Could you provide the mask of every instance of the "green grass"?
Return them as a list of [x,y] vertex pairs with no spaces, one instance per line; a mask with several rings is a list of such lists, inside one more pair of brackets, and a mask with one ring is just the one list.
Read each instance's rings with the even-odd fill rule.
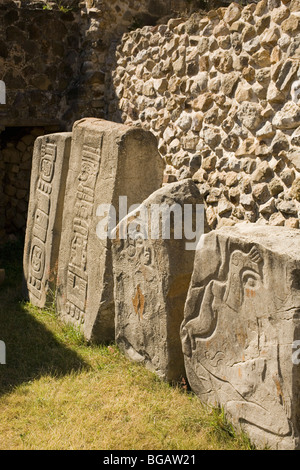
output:
[[222,410],[205,407],[195,395],[182,386],[172,386],[161,381],[143,366],[129,361],[115,345],[88,345],[78,330],[61,323],[52,308],[43,310],[34,307],[22,299],[22,242],[0,247],[0,268],[6,268],[6,280],[0,288],[0,339],[6,343],[7,365],[0,365],[0,419],[1,423],[0,450],[16,450],[20,449],[47,450],[97,449],[104,450],[201,450],[205,449],[228,450],[249,450],[253,448],[246,436],[237,433],[227,420]]

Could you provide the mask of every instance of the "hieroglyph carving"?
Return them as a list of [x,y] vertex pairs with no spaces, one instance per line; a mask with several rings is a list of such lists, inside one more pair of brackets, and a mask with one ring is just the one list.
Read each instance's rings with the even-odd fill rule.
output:
[[[149,132],[120,124],[94,118],[86,118],[74,123],[72,131],[72,141],[68,174],[66,184],[65,199],[62,223],[63,241],[60,245],[58,260],[58,277],[56,295],[56,309],[62,320],[79,327],[88,341],[107,342],[114,340],[115,330],[114,319],[115,313],[113,293],[113,283],[111,243],[106,226],[106,216],[110,208],[114,208],[114,213],[122,214],[123,207],[119,207],[119,201],[125,200],[129,207],[146,197],[161,185],[163,173],[163,161],[157,150],[157,142],[154,136]],[[104,238],[98,235],[104,231]]]
[[181,337],[187,373],[192,389],[206,402],[223,406],[236,424],[242,424],[254,441],[278,448],[292,448],[297,445],[298,440],[296,423],[300,404],[295,390],[299,385],[300,373],[292,362],[292,350],[295,338],[299,337],[299,315],[300,311],[299,270],[300,237],[297,231],[278,232],[278,227],[258,228],[246,223],[244,229],[238,228],[223,229],[204,236],[200,242],[200,249],[196,253],[195,266],[185,308],[184,320],[181,326]]
[[39,177],[37,186],[36,197],[37,201],[34,216],[32,235],[32,244],[30,258],[28,284],[28,288],[33,295],[39,299],[41,299],[42,295],[41,291],[42,285],[42,280],[45,270],[45,246],[48,228],[51,203],[52,182],[55,170],[56,150],[56,144],[44,143],[41,148],[41,156],[39,172]]
[[95,188],[100,165],[101,155],[101,143],[99,147],[99,137],[92,134],[85,134],[82,155],[81,171],[78,177],[78,185],[76,190],[75,213],[73,221],[73,232],[70,250],[70,261],[68,265],[67,280],[67,290],[66,313],[83,323],[84,323],[84,313],[86,304],[88,279],[86,268],[87,258],[87,243],[94,202],[95,196]]

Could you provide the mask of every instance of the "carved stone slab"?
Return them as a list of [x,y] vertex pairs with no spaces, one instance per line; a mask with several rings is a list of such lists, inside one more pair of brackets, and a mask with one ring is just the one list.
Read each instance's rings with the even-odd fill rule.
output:
[[49,302],[53,303],[57,271],[57,262],[61,232],[62,214],[64,203],[65,184],[67,175],[71,142],[71,133],[58,133],[39,137],[35,140],[33,154],[29,205],[25,240],[23,268],[24,272],[24,293],[32,304],[42,308]]
[[158,152],[156,138],[148,131],[106,121],[99,119],[88,118],[76,122],[73,127],[72,143],[62,227],[63,241],[60,248],[58,268],[57,298],[57,309],[64,321],[80,326],[87,340],[103,342],[114,340],[114,315],[113,284],[111,254],[111,241],[108,237],[104,238],[99,237],[97,227],[101,220],[100,215],[104,216],[102,209],[104,204],[113,206],[118,214],[119,196],[126,196],[128,205],[139,203],[155,190],[161,186],[164,164]]
[[299,447],[300,377],[300,367],[293,358],[295,354],[295,341],[300,339],[300,230],[279,227],[263,226],[243,222],[234,227],[225,227],[203,236],[200,240],[184,313],[184,320],[181,327],[181,336],[187,375],[192,390],[206,403],[223,406],[234,424],[243,428],[258,447],[268,446],[275,449],[291,449]]
[[[196,213],[195,208],[201,201],[198,189],[193,180],[185,180],[181,182],[169,184],[158,190],[145,200],[142,205],[120,222],[116,231],[117,237],[113,242],[113,265],[114,273],[116,341],[121,350],[134,361],[141,362],[163,379],[169,381],[175,381],[185,376],[184,365],[179,333],[183,315],[184,305],[192,271],[195,251],[186,249],[187,239],[182,230],[181,239],[175,239],[173,231],[176,222],[171,223],[170,239],[164,239],[162,235],[162,215],[155,224],[151,215],[151,208],[159,206],[171,207],[175,205],[183,212],[184,204],[189,204],[193,209],[193,220],[195,221]],[[143,220],[142,215],[146,207],[147,218],[140,235],[129,236],[131,226]],[[161,228],[160,233],[153,234],[160,224]],[[154,225],[152,233],[150,225]]]

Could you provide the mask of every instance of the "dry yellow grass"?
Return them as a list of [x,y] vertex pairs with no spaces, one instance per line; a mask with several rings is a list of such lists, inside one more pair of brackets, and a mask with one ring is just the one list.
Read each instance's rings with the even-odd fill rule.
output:
[[86,344],[78,332],[60,323],[51,311],[42,311],[20,301],[20,280],[19,267],[8,262],[8,280],[0,289],[0,339],[5,341],[7,348],[7,365],[0,365],[0,450],[7,450],[85,450],[190,450],[213,449],[251,449],[251,445],[245,436],[235,433],[220,411],[205,408],[193,394],[183,389],[162,382],[143,366],[128,361],[115,345],[105,346],[93,346]]

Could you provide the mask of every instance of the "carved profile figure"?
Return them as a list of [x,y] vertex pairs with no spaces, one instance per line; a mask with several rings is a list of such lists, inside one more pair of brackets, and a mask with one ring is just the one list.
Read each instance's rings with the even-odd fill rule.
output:
[[131,266],[131,269],[127,277],[127,286],[131,292],[132,304],[135,312],[141,320],[146,312],[150,313],[153,307],[152,303],[154,299],[152,298],[153,282],[155,283],[155,271],[154,260],[152,250],[148,240],[144,240],[142,237],[132,238],[128,237],[126,241],[127,249],[126,247],[127,259]]
[[[289,264],[280,263],[280,256],[276,261],[268,251],[260,249],[259,245],[247,243],[239,247],[238,243],[217,239],[217,235],[211,234],[207,245],[211,251],[216,250],[215,259],[206,254],[207,247],[203,247],[196,260],[199,264],[196,274],[192,279],[185,310],[185,318],[181,326],[182,345],[188,378],[192,388],[203,400],[213,404],[221,404],[237,422],[243,422],[251,432],[255,428],[254,435],[266,433],[271,442],[274,437],[287,438],[291,432],[291,422],[292,404],[290,383],[284,379],[286,359],[283,353],[292,322],[286,323],[287,312],[292,312],[291,306],[295,305],[286,289],[286,281],[291,276]],[[201,272],[201,255],[211,262],[211,272],[208,265],[203,266],[203,276]],[[279,283],[276,290],[274,280]],[[281,331],[280,321],[285,329]]]
[[191,356],[192,352],[196,345],[195,338],[208,338],[214,333],[217,322],[217,311],[215,308],[215,302],[219,300],[223,301],[228,307],[237,312],[241,309],[244,302],[245,297],[253,298],[262,288],[262,272],[261,265],[263,261],[256,247],[253,247],[248,254],[237,250],[232,253],[229,263],[228,276],[225,281],[211,280],[204,289],[199,315],[182,326],[182,334],[184,338],[183,344],[184,352],[187,356]]

